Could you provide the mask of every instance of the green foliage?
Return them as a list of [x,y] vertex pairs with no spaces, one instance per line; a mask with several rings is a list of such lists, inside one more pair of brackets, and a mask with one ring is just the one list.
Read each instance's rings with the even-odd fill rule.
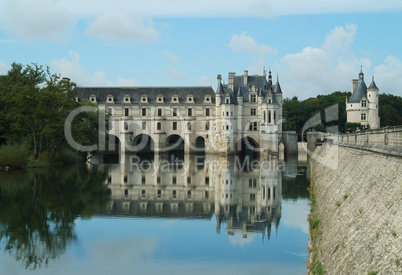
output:
[[368,273],[368,275],[377,275],[378,273],[378,271],[374,270],[369,270]]
[[379,95],[379,112],[380,120],[381,127],[392,126],[402,125],[402,97],[384,93]]
[[[285,130],[294,130],[299,134],[301,134],[303,127],[310,118],[319,113],[321,120],[321,124],[311,126],[316,130],[326,132],[329,127],[339,125],[339,131],[343,132],[346,119],[346,107],[345,103],[346,97],[351,96],[350,92],[342,92],[338,91],[328,95],[320,95],[315,98],[311,98],[301,101],[300,102],[296,96],[291,99],[285,98],[283,102],[283,114],[285,121],[283,128]],[[324,110],[336,104],[338,104],[337,114],[335,113],[327,117]],[[334,121],[333,117],[337,118]]]
[[[38,163],[40,159],[53,160],[64,153],[68,145],[65,139],[64,126],[67,117],[71,111],[83,105],[73,100],[76,96],[76,84],[67,79],[61,79],[57,74],[51,74],[49,68],[36,64],[24,65],[13,63],[7,75],[0,76],[0,144],[11,141],[16,144],[20,144],[27,139],[31,149],[34,160],[34,166]],[[72,131],[78,139],[76,141],[84,145],[89,144],[96,144],[98,139],[98,117],[96,113],[87,112],[79,114],[72,124]],[[71,157],[71,154],[67,154],[66,157]],[[40,157],[44,153],[46,157]]]
[[321,262],[319,262],[316,266],[315,270],[314,270],[313,274],[322,275],[325,273],[322,266]]
[[[328,132],[329,127],[338,125],[339,132],[345,133],[349,127],[353,131],[358,127],[362,128],[361,124],[346,124],[346,107],[345,100],[351,96],[351,92],[342,92],[338,91],[328,95],[319,95],[315,98],[311,98],[301,101],[300,102],[296,96],[291,99],[287,98],[283,99],[283,116],[285,120],[283,127],[284,130],[294,130],[299,134],[301,134],[303,127],[310,118],[319,113],[321,119],[321,123],[317,125],[311,126],[316,130],[326,132]],[[379,94],[379,114],[381,121],[381,127],[402,125],[402,97],[389,94]],[[326,121],[325,109],[335,104],[338,104],[338,120],[330,121]]]
[[8,166],[14,168],[23,168],[27,167],[29,159],[29,145],[25,143],[21,144],[23,145],[14,144],[10,144],[4,145],[0,148],[0,167],[4,167]]
[[355,123],[347,122],[346,121],[345,126],[346,131],[345,129],[346,134],[348,132],[352,133],[356,131],[358,127],[361,131],[363,128],[363,126],[359,123]]

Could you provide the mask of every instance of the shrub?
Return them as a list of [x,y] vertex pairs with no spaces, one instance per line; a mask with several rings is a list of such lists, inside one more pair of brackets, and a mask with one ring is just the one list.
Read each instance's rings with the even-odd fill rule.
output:
[[14,168],[22,168],[27,167],[29,159],[30,152],[28,144],[24,143],[25,144],[11,144],[3,145],[0,149],[0,167],[4,167],[8,166]]

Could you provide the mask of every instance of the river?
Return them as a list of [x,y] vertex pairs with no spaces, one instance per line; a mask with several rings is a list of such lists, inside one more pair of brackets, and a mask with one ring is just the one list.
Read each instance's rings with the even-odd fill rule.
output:
[[106,163],[95,158],[91,160],[92,164],[0,172],[0,274],[240,274],[306,274],[309,202],[307,188],[310,184],[306,179],[306,166],[299,164],[293,159],[282,162],[273,158],[260,162],[246,162],[235,157],[229,157],[184,155],[180,157],[159,155],[151,156],[126,155],[126,164]]

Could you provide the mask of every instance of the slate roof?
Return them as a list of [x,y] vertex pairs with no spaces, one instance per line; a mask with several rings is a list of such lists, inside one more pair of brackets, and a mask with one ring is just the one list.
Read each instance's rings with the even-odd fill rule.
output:
[[[274,94],[282,94],[282,92],[278,80],[276,85],[272,85],[272,81],[267,81],[266,77],[257,75],[251,76],[253,75],[247,77],[247,86],[244,86],[244,75],[234,76],[234,88],[233,92],[227,85],[218,84],[217,93],[222,95],[222,88],[224,93],[226,93],[228,89],[232,97],[232,93],[235,100],[231,100],[231,104],[237,104],[237,97],[243,97],[243,102],[249,102],[249,88],[254,84],[258,95],[264,97],[265,103],[267,98],[268,90],[271,90],[272,94],[272,103],[277,104]],[[224,104],[223,95],[222,98],[221,104]]]
[[363,97],[367,98],[367,87],[364,81],[364,75],[362,71],[359,74],[359,78],[355,88],[352,95],[348,101],[348,103],[359,103]]
[[379,90],[374,81],[374,76],[372,76],[372,80],[370,86],[367,88],[370,90]]
[[195,104],[199,104],[204,102],[204,95],[211,95],[211,103],[215,103],[215,91],[210,87],[194,86],[196,87],[77,87],[78,100],[87,99],[92,95],[95,95],[97,103],[105,103],[107,99],[108,95],[112,95],[114,99],[114,103],[123,103],[124,97],[125,95],[129,95],[132,103],[140,103],[141,97],[143,95],[147,95],[148,99],[148,103],[156,103],[157,96],[162,95],[165,103],[170,102],[173,95],[177,95],[179,99],[179,103],[185,103],[188,95],[193,95]]

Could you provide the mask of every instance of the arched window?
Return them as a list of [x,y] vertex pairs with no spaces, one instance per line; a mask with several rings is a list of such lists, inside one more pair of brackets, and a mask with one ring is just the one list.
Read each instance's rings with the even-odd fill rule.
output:
[[269,111],[268,114],[268,123],[271,123],[271,111]]
[[264,111],[263,114],[263,120],[265,124],[266,121],[266,111]]
[[187,125],[187,129],[190,130],[191,130],[191,122],[188,122]]
[[161,130],[161,123],[159,121],[157,124],[157,130]]

